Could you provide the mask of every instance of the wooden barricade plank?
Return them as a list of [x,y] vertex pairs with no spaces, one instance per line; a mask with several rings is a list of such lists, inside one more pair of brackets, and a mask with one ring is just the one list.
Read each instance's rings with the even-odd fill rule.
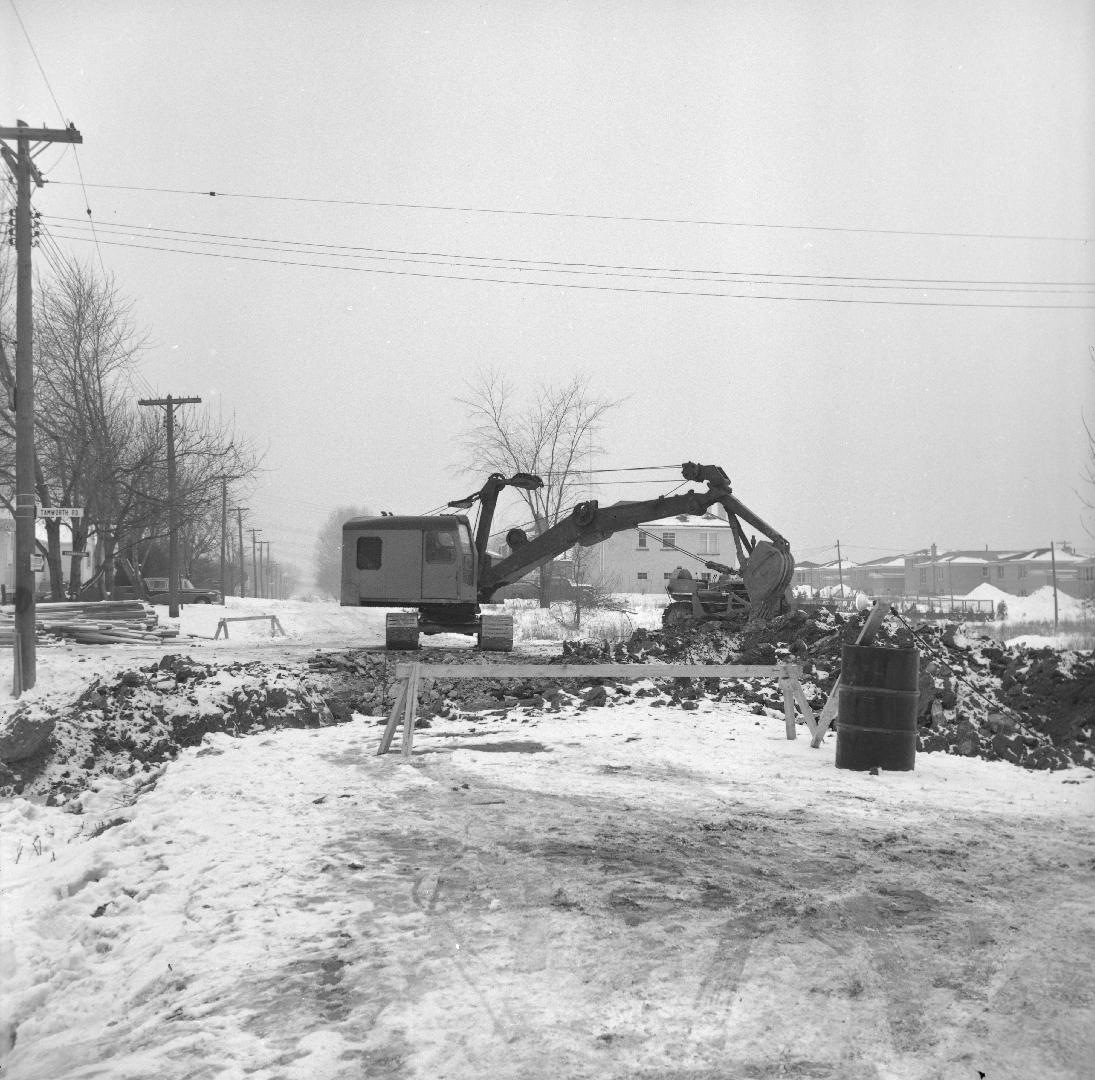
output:
[[396,665],[395,674],[396,678],[408,678],[412,666],[418,669],[420,677],[443,677],[447,679],[508,678],[522,679],[549,678],[616,678],[634,681],[646,678],[714,678],[727,679],[783,677],[784,673],[795,678],[801,678],[801,666],[793,663],[760,665],[644,664],[590,664],[586,665],[550,664],[414,664],[404,663]]
[[404,725],[401,755],[404,759],[409,758],[412,751],[413,733],[417,710],[417,698],[420,664],[411,664],[411,669],[406,684],[405,692]]
[[227,624],[235,622],[270,621],[271,636],[287,636],[276,615],[258,615],[254,616],[225,617],[220,619],[213,640],[219,639],[222,633],[227,641],[229,637]]
[[406,696],[408,688],[409,680],[401,680],[399,689],[377,752],[378,756],[384,755],[389,749],[396,729],[403,717],[406,706]]
[[796,736],[796,703],[800,709],[811,733],[816,735],[814,717],[800,685],[802,668],[796,663],[781,663],[772,665],[624,664],[559,665],[555,664],[433,664],[416,662],[396,664],[394,676],[400,687],[377,752],[378,756],[388,753],[397,727],[403,725],[401,756],[407,760],[412,754],[418,688],[421,678],[440,678],[450,681],[490,678],[507,679],[541,679],[545,680],[614,678],[629,681],[664,678],[719,679],[777,678],[782,692],[787,739],[794,740]]
[[792,680],[788,677],[781,676],[779,682],[782,694],[785,721],[786,737],[790,741],[796,739],[796,727],[795,704],[791,687]]
[[800,682],[797,680],[790,680],[791,690],[800,709],[807,727],[812,736],[816,735],[817,723],[813,711],[806,698]]

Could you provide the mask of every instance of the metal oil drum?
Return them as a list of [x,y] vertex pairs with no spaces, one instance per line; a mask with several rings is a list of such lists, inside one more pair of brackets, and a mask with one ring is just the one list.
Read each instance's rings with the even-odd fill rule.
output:
[[838,769],[902,771],[912,770],[915,763],[919,668],[918,649],[846,645],[842,648],[842,666],[839,689],[835,764]]

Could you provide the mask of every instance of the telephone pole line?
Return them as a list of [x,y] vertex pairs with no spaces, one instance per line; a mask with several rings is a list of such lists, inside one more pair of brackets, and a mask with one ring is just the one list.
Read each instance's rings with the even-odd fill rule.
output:
[[168,491],[169,532],[169,616],[176,619],[179,615],[178,523],[177,521],[176,488],[175,431],[174,419],[175,409],[181,405],[201,403],[201,397],[174,397],[170,394],[161,399],[139,399],[138,404],[143,407],[154,406],[164,406],[166,411]]
[[228,512],[227,501],[227,479],[222,476],[221,481],[222,510],[221,517],[220,558],[220,583],[221,605],[226,606],[226,566],[227,544],[227,518]]
[[266,547],[263,577],[263,585],[262,594],[264,598],[271,598],[271,570],[270,549],[272,542],[268,541],[260,541],[260,553],[262,545]]
[[243,532],[242,515],[250,508],[244,507],[232,508],[231,512],[237,514],[238,532],[238,541],[239,563],[240,574],[239,579],[239,593],[241,598],[245,597],[245,581],[246,577],[245,566],[245,558],[243,544]]
[[[18,696],[36,684],[36,646],[35,576],[31,561],[35,545],[33,341],[32,266],[33,223],[31,209],[31,181],[41,188],[44,180],[32,160],[31,143],[82,143],[82,137],[73,124],[64,129],[31,128],[23,121],[17,120],[15,128],[0,127],[0,153],[16,181],[15,242],[17,256],[15,430],[15,586],[13,677],[13,695]],[[3,140],[15,140],[17,148],[14,152]]]
[[252,596],[257,598],[258,579],[256,565],[256,538],[258,533],[262,531],[261,529],[252,528],[250,530],[252,541]]

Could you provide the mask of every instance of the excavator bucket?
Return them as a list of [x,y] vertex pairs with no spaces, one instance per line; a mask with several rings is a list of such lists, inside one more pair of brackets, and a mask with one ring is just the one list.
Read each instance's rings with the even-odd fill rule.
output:
[[759,541],[750,555],[743,572],[745,587],[754,611],[760,612],[778,602],[789,586],[794,573],[795,563],[790,553],[767,541]]

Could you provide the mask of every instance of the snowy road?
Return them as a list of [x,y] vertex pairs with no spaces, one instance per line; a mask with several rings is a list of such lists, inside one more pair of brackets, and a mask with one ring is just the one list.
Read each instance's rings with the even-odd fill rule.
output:
[[469,726],[441,721],[418,735],[413,763],[374,755],[380,728],[372,721],[238,739],[217,735],[171,764],[156,787],[122,809],[109,783],[78,817],[16,800],[0,821],[5,1028],[16,1039],[1,1059],[6,1080],[231,1078],[716,1077],[950,1078],[1082,1077],[1095,1059],[1091,820],[1095,785],[1089,772],[1029,773],[1001,763],[925,754],[913,773],[875,776],[834,770],[831,740],[820,752],[784,739],[782,720],[706,702],[693,714],[632,704],[521,721],[517,715]]

